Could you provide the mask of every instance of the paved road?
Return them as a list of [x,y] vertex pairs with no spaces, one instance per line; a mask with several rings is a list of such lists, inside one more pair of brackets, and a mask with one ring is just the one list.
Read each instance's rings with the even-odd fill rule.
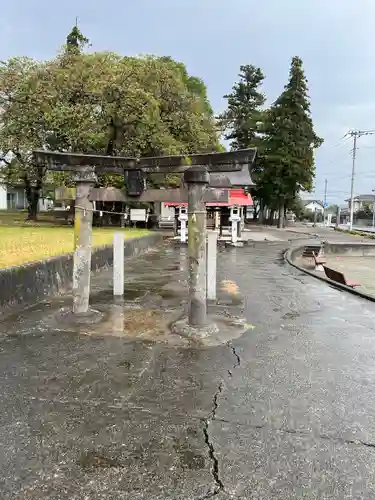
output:
[[[281,257],[287,241],[255,242],[250,247],[222,249],[219,258],[219,279],[236,282],[244,298],[244,304],[224,300],[228,311],[243,312],[250,326],[248,332],[240,338],[221,346],[205,348],[174,346],[169,343],[129,337],[79,335],[61,325],[48,326],[53,308],[66,302],[55,301],[0,326],[0,387],[2,398],[0,417],[0,488],[2,500],[100,500],[139,500],[258,499],[375,499],[375,341],[375,305],[334,289],[287,266]],[[159,291],[184,276],[178,265],[185,255],[175,248],[165,248],[161,252],[137,259],[131,269],[128,299],[157,303],[151,288]],[[111,301],[110,294],[105,291],[108,274],[102,273],[95,281],[95,303],[98,307]],[[158,304],[168,312],[168,300],[183,301],[163,293]],[[288,233],[285,239],[302,235]]]

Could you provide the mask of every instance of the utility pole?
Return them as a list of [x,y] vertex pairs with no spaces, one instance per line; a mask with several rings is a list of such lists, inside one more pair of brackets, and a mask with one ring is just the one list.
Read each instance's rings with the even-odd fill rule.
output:
[[371,135],[375,133],[375,130],[365,131],[355,130],[347,133],[346,135],[353,137],[352,163],[351,187],[350,204],[350,224],[349,228],[351,232],[353,228],[354,208],[354,187],[355,171],[356,161],[357,143],[357,139],[363,136],[367,135]]
[[374,228],[375,226],[375,189],[372,189],[372,191],[374,194],[372,210],[373,212],[372,224],[372,228]]
[[326,215],[327,197],[327,189],[328,181],[326,177],[325,182],[324,198],[324,202],[323,223],[324,227],[326,224]]

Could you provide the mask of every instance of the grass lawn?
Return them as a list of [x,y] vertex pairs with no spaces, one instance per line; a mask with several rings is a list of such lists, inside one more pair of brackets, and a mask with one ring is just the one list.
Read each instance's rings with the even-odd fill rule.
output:
[[[0,223],[0,268],[5,268],[29,262],[38,261],[50,257],[71,252],[73,251],[74,233],[73,228],[69,226],[56,226],[30,225],[26,223],[15,225],[9,225]],[[112,243],[114,233],[120,230],[124,232],[125,238],[133,238],[145,235],[149,231],[142,229],[99,228],[94,228],[93,233],[93,246],[101,246]]]

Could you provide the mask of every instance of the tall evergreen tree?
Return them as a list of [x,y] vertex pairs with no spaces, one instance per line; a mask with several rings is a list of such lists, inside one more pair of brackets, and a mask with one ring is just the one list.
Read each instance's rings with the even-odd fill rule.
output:
[[67,53],[72,54],[77,54],[81,53],[82,49],[89,44],[89,40],[85,37],[79,29],[77,23],[72,29],[68,35],[66,41],[66,47]]
[[262,120],[262,107],[265,102],[265,96],[259,89],[263,82],[264,78],[262,70],[252,65],[240,65],[239,81],[235,83],[230,94],[224,96],[228,101],[228,106],[226,111],[220,115],[219,119],[222,129],[225,133],[225,139],[231,141],[231,150],[243,149],[256,146],[259,141],[259,136],[260,124]]
[[316,135],[310,113],[310,100],[308,94],[307,80],[304,73],[302,60],[298,57],[293,57],[289,76],[289,80],[282,93],[266,114],[264,126],[265,139],[264,144],[264,157],[265,165],[263,181],[272,186],[273,196],[279,208],[279,226],[283,225],[285,207],[293,201],[300,191],[307,191],[311,190],[315,175],[314,150],[322,144],[323,140]]

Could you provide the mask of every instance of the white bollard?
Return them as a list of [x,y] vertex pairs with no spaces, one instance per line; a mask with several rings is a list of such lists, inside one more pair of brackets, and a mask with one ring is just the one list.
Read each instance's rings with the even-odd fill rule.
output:
[[123,233],[118,232],[114,234],[113,249],[113,288],[114,296],[124,296],[124,237]]
[[237,243],[238,239],[238,230],[237,226],[238,222],[233,220],[232,219],[231,226],[231,239],[232,243]]
[[218,235],[216,231],[207,231],[207,253],[206,280],[207,300],[216,300],[216,292],[217,270],[217,241]]
[[186,222],[185,220],[181,220],[180,237],[181,244],[182,243],[186,243],[187,237],[187,231]]

